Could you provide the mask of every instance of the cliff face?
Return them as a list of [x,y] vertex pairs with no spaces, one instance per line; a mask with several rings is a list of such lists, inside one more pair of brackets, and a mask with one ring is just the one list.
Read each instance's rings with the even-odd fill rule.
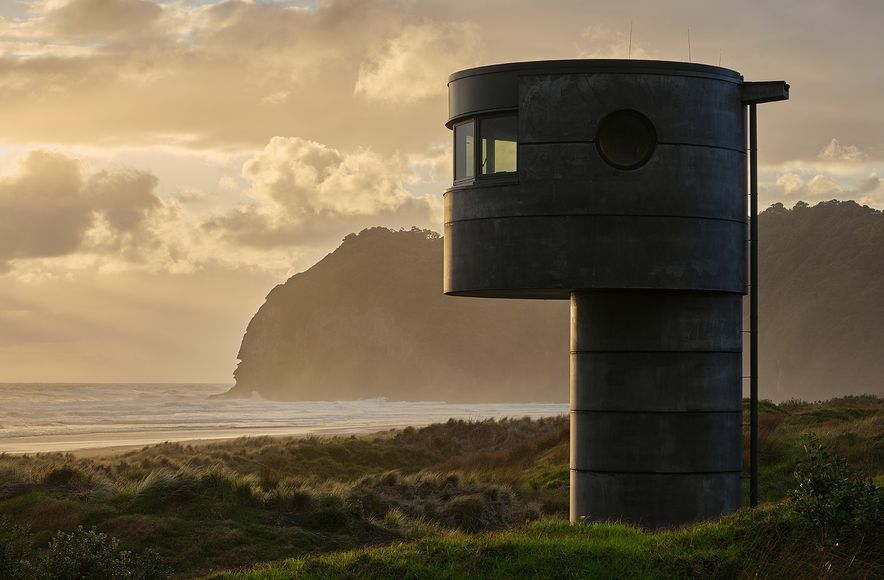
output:
[[[294,400],[341,400],[378,397],[403,400],[491,401],[566,401],[568,397],[568,304],[564,301],[499,300],[445,297],[441,292],[443,240],[436,234],[424,230],[398,231],[375,228],[349,235],[334,253],[273,289],[249,325],[241,347],[233,395],[248,396],[254,390],[266,398]],[[830,202],[811,207],[801,204],[790,210],[775,205],[760,216],[760,376],[762,397],[780,400],[791,398],[818,399],[849,393],[884,391],[884,230],[884,214],[851,202]]]
[[491,401],[565,401],[568,397],[568,304],[564,302],[538,302],[447,297],[442,294],[442,239],[433,232],[418,230],[394,232],[380,227],[349,235],[334,253],[273,289],[249,325],[240,350],[234,392],[247,396],[253,390],[268,398],[341,400],[378,397],[402,400]]

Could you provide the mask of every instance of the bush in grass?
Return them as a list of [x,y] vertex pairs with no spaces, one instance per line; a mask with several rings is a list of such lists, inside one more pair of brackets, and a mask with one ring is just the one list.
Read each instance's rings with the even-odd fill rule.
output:
[[788,493],[788,505],[806,521],[815,526],[825,535],[836,541],[843,536],[861,535],[875,531],[884,519],[884,488],[877,487],[873,482],[851,467],[844,458],[833,454],[823,447],[814,434],[805,434],[803,448],[804,452],[795,469],[796,487]]
[[27,530],[13,522],[6,516],[0,516],[0,578],[25,578],[31,576],[31,567],[27,557],[29,550],[29,539]]
[[87,530],[80,526],[71,532],[59,531],[51,541],[42,562],[39,577],[57,580],[105,579],[114,580],[148,580],[166,578],[170,575],[154,553],[148,550],[137,556],[128,551],[121,549],[117,539],[94,529]]

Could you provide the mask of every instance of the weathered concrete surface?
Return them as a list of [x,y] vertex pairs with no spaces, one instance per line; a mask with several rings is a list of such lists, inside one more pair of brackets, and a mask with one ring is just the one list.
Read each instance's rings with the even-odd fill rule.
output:
[[697,521],[736,511],[740,507],[741,487],[741,474],[737,472],[731,473],[659,474],[597,473],[572,471],[570,479],[572,493],[570,511],[571,521],[594,520],[620,520],[637,523],[649,527],[671,526],[681,522]]
[[[742,293],[745,289],[745,138],[739,76],[723,69],[660,62],[650,67],[637,61],[600,66],[587,62],[550,66],[557,74],[544,74],[540,64],[480,74],[479,80],[456,73],[449,89],[466,119],[475,112],[512,110],[518,117],[518,173],[509,179],[482,179],[450,189],[445,196],[446,255],[443,291],[455,295],[519,298],[568,298],[573,288],[698,290]],[[618,170],[605,163],[596,147],[597,123],[609,113],[628,108],[647,116],[654,126],[658,142],[646,165],[633,170]],[[654,70],[652,75],[634,71]]]
[[741,293],[745,287],[744,246],[745,224],[733,221],[646,216],[570,216],[507,217],[457,221],[445,225],[445,247],[447,251],[444,272],[445,293],[492,297],[539,297],[533,291],[540,288],[559,298],[566,299],[575,288],[621,289],[698,290]]
[[[742,454],[740,295],[735,293],[675,292],[600,292],[578,291],[571,296],[571,457],[572,482],[572,512],[581,515],[606,513],[654,526],[689,521],[670,518],[675,514],[693,514],[690,518],[715,516],[739,507]],[[675,490],[662,503],[656,485]]]
[[[455,296],[571,299],[571,520],[616,518],[651,526],[674,525],[734,511],[741,503],[741,297],[746,289],[745,133],[740,74],[719,67],[651,61],[586,60],[499,65],[455,73],[450,80],[450,123],[492,112],[510,112],[518,116],[518,173],[459,184],[445,193],[444,291]],[[658,139],[646,163],[633,170],[615,169],[602,158],[597,147],[599,122],[607,115],[626,108],[648,118]]]

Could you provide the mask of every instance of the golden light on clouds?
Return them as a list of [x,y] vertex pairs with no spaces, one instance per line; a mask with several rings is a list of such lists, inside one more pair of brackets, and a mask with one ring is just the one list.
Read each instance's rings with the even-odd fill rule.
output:
[[229,380],[239,340],[249,317],[274,283],[308,266],[334,248],[345,234],[372,226],[441,228],[441,194],[450,181],[446,83],[449,72],[478,64],[544,58],[625,57],[633,24],[632,57],[686,60],[686,27],[692,30],[694,60],[736,68],[753,80],[786,77],[794,88],[789,107],[762,113],[762,193],[767,202],[848,198],[884,207],[884,116],[880,111],[884,82],[876,73],[884,45],[878,26],[884,18],[882,3],[823,3],[809,11],[805,2],[709,7],[687,2],[461,2],[389,0],[246,1],[130,0],[35,0],[0,4],[0,324],[0,380]]

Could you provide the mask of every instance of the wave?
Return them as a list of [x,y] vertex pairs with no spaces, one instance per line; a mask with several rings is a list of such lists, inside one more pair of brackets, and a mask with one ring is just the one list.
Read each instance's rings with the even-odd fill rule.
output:
[[378,430],[395,426],[422,425],[451,418],[476,419],[509,417],[561,415],[567,412],[567,405],[562,403],[494,404],[454,404],[437,401],[401,402],[382,397],[358,400],[287,402],[265,400],[257,394],[245,399],[231,399],[213,396],[224,392],[230,385],[210,384],[20,384],[0,384],[0,452],[18,449],[24,439],[53,436],[68,438],[70,446],[93,436],[101,436],[104,443],[115,434],[131,439],[140,432],[146,440],[159,433],[180,433],[180,437],[194,439],[210,432],[216,437],[227,433],[271,434],[284,431],[302,433],[321,432],[331,430]]

